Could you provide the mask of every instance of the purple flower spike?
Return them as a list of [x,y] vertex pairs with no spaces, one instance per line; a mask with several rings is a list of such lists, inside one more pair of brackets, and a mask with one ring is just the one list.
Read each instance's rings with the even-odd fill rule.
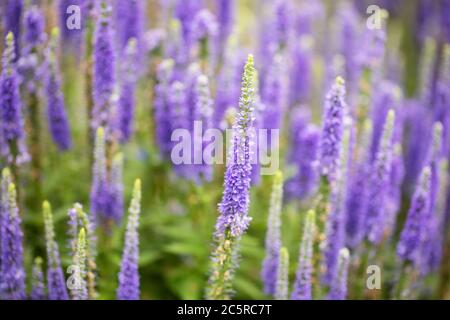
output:
[[275,174],[273,185],[270,202],[269,215],[268,215],[266,239],[265,241],[266,255],[263,265],[261,276],[264,283],[264,292],[268,295],[274,296],[276,292],[276,288],[281,245],[281,212],[283,188],[283,179],[282,174],[280,171]]
[[[23,0],[7,0],[4,8],[5,19],[4,30],[5,34],[12,32],[14,36],[14,39],[20,39],[21,26],[22,18],[22,14],[24,5],[23,4]],[[13,59],[15,62],[19,55],[19,43],[17,40],[14,44],[15,56]]]
[[132,200],[130,205],[127,225],[127,229],[125,237],[125,245],[122,258],[121,267],[119,275],[119,286],[117,290],[117,299],[122,300],[139,300],[140,294],[140,284],[138,267],[139,251],[139,236],[138,229],[139,225],[141,193],[141,181],[137,179],[134,186]]
[[387,212],[386,211],[387,193],[389,189],[393,154],[393,134],[395,122],[395,113],[392,109],[388,111],[382,135],[374,162],[372,166],[372,172],[370,178],[371,183],[369,195],[370,199],[368,208],[367,227],[367,236],[369,241],[374,244],[379,244],[383,238],[387,226],[389,221]]
[[43,210],[45,229],[45,233],[47,256],[47,278],[48,300],[68,300],[69,296],[67,290],[62,267],[61,268],[61,263],[58,245],[55,239],[55,233],[54,229],[52,211],[49,203],[46,200],[43,204]]
[[236,0],[216,0],[217,13],[219,26],[219,49],[222,53],[227,42],[228,38],[231,33],[234,22],[235,15],[236,9]]
[[368,204],[369,202],[369,190],[370,186],[368,176],[370,176],[371,161],[370,158],[371,154],[369,148],[372,135],[372,122],[368,118],[364,123],[358,156],[360,156],[355,165],[355,170],[351,176],[349,183],[348,196],[346,200],[346,210],[347,214],[346,219],[346,243],[349,248],[356,248],[361,242],[365,234],[365,222]]
[[50,49],[48,54],[49,70],[45,85],[47,97],[47,115],[50,132],[53,140],[58,147],[59,150],[63,151],[68,150],[71,146],[71,138],[69,125],[64,104],[64,98],[61,90],[60,77],[60,73],[57,60],[56,49],[59,30],[55,27],[52,31],[52,39]]
[[345,83],[342,78],[338,77],[331,89],[326,98],[320,148],[320,165],[322,169],[322,175],[326,175],[329,179],[333,179],[337,168],[337,164],[342,141],[343,129],[343,121],[346,110],[346,104],[344,100],[345,92]]
[[107,208],[109,204],[109,197],[107,176],[105,142],[105,136],[104,129],[101,127],[97,129],[94,150],[94,162],[92,176],[92,180],[90,196],[90,206],[93,224],[97,224],[101,218],[105,218],[107,215]]
[[131,38],[128,42],[123,59],[122,74],[118,112],[118,125],[120,140],[122,144],[128,141],[132,135],[135,104],[135,89],[138,71],[136,62],[137,58],[137,43],[135,38]]
[[397,248],[397,254],[401,260],[417,263],[419,258],[418,254],[424,233],[426,220],[424,221],[428,213],[430,203],[431,173],[431,167],[425,167],[422,171],[421,176],[412,200],[410,210],[409,208],[407,219],[403,228]]
[[120,50],[126,47],[130,39],[134,38],[140,46],[141,38],[144,27],[144,23],[145,5],[143,0],[115,0],[116,7],[115,10],[115,20],[117,28],[117,33],[119,44]]
[[250,163],[251,152],[250,149],[250,130],[253,126],[253,118],[255,85],[254,87],[255,73],[253,56],[249,54],[244,70],[242,81],[241,97],[233,128],[233,143],[230,152],[225,175],[224,189],[222,201],[219,205],[219,210],[221,214],[218,219],[216,226],[216,237],[224,236],[226,231],[229,230],[232,236],[238,238],[245,232],[251,219],[248,215],[249,199],[249,193],[252,167]]
[[37,257],[34,262],[32,270],[32,286],[30,294],[30,299],[33,300],[44,300],[46,299],[45,288],[43,271],[42,266],[43,260],[39,257]]
[[310,99],[312,83],[312,72],[313,46],[314,42],[312,36],[304,35],[300,37],[299,41],[292,45],[291,54],[292,64],[290,72],[289,91],[289,105],[292,106],[299,104],[308,104]]
[[10,163],[21,163],[28,160],[28,156],[25,145],[24,138],[24,125],[22,115],[22,106],[19,93],[19,86],[15,63],[14,42],[13,32],[9,32],[6,38],[6,46],[3,57],[3,68],[0,77],[0,114],[1,118],[0,125],[0,154]]
[[93,76],[93,95],[94,105],[92,113],[91,125],[94,131],[101,126],[107,128],[110,122],[112,113],[112,105],[111,101],[115,84],[115,55],[114,50],[112,29],[110,15],[110,9],[108,1],[101,0],[101,15],[98,19],[94,33]]
[[17,203],[17,198],[16,187],[11,181],[11,177],[8,169],[4,169],[2,173],[1,192],[1,200],[0,204],[1,212],[1,232],[0,247],[1,251],[0,268],[0,298],[6,300],[20,300],[25,299],[25,274],[23,262],[23,234],[21,228],[21,220]]
[[291,298],[294,300],[312,300],[312,286],[313,260],[313,248],[316,224],[315,223],[315,210],[310,210],[307,214],[306,220],[304,226],[302,238],[300,246],[298,266],[297,269],[296,278]]
[[114,157],[111,169],[109,185],[109,190],[108,213],[108,217],[114,221],[118,224],[121,220],[123,215],[124,210],[123,197],[123,155],[120,153]]
[[290,131],[290,146],[291,151],[289,155],[289,163],[294,166],[297,170],[296,174],[286,182],[285,188],[286,192],[286,196],[289,200],[298,199],[303,199],[311,195],[317,186],[319,174],[318,169],[318,156],[320,137],[320,132],[319,128],[312,124],[306,124],[309,120],[309,115],[304,115],[301,109],[293,115]]
[[170,107],[169,98],[169,92],[173,74],[174,63],[172,59],[162,61],[158,67],[157,78],[158,83],[155,88],[155,114],[156,138],[161,154],[164,159],[170,159],[171,149],[172,151],[171,132],[171,119],[169,107]]
[[345,228],[345,206],[347,197],[348,183],[348,175],[350,160],[351,149],[350,142],[351,136],[350,125],[344,130],[341,148],[338,161],[339,166],[336,172],[336,178],[335,183],[331,185],[330,208],[326,223],[326,238],[324,243],[323,252],[324,273],[322,280],[325,285],[331,286],[338,276],[338,263],[339,251],[344,246]]
[[39,83],[45,72],[42,67],[42,54],[41,54],[43,45],[46,40],[45,25],[44,17],[43,13],[37,6],[33,5],[25,11],[24,24],[24,47],[21,53],[21,56],[18,62],[18,70],[20,77],[20,84],[31,94],[36,94],[39,86]]
[[338,270],[338,274],[336,278],[331,285],[330,290],[328,297],[329,300],[345,300],[347,296],[347,278],[350,259],[350,255],[347,248],[340,249],[339,255]]

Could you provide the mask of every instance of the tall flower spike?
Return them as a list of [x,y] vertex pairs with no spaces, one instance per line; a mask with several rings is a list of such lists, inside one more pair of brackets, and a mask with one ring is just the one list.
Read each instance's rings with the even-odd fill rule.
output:
[[[15,39],[19,39],[21,31],[21,24],[22,18],[21,20],[24,5],[22,0],[6,0],[6,4],[2,4],[4,9],[4,28],[5,34],[9,32],[13,34]],[[19,57],[19,44],[17,41],[14,45],[14,49],[16,53],[16,57]]]
[[71,293],[73,300],[88,300],[88,294],[86,278],[86,249],[87,245],[85,229],[81,228],[78,236],[76,254],[74,258],[75,268],[74,272],[75,280],[75,284],[72,288]]
[[92,180],[90,196],[90,201],[91,217],[94,224],[97,224],[99,219],[106,216],[106,209],[108,205],[108,190],[107,175],[106,162],[105,139],[104,129],[101,127],[97,129],[94,150],[94,162],[92,176]]
[[277,278],[276,285],[275,300],[288,300],[289,292],[289,256],[288,251],[285,247],[281,247],[279,254],[279,259],[278,263],[279,263],[277,270]]
[[109,0],[101,0],[101,11],[95,29],[93,47],[94,52],[93,71],[93,96],[94,106],[92,112],[91,124],[94,131],[101,126],[105,127],[110,123],[112,112],[112,106],[111,102],[115,84],[115,57],[111,22],[110,15],[110,9]]
[[24,47],[22,50],[21,56],[18,62],[18,68],[21,79],[21,85],[25,87],[30,94],[37,94],[38,84],[44,72],[42,69],[42,58],[41,54],[42,46],[46,39],[44,15],[41,9],[37,5],[32,5],[25,11],[24,24]]
[[372,166],[372,172],[370,177],[371,185],[371,189],[369,194],[370,198],[368,209],[367,226],[367,235],[368,239],[371,243],[378,244],[381,242],[387,223],[387,219],[388,217],[385,208],[387,193],[389,186],[392,163],[393,151],[393,134],[395,122],[395,113],[392,109],[388,111],[382,135],[374,162]]
[[69,298],[61,264],[58,245],[55,239],[55,235],[51,207],[49,202],[45,201],[43,204],[43,210],[45,229],[45,233],[47,256],[47,278],[48,300],[68,300]]
[[264,289],[265,293],[272,296],[275,295],[276,289],[276,284],[278,273],[279,255],[281,247],[281,213],[283,189],[283,178],[282,174],[279,170],[275,175],[271,194],[269,212],[267,223],[267,230],[265,242],[266,256],[263,265],[261,275],[264,285]]
[[161,62],[158,67],[157,76],[157,84],[155,87],[155,116],[156,138],[161,154],[164,159],[170,159],[171,149],[172,151],[171,132],[171,119],[169,107],[169,91],[171,83],[173,77],[174,61],[170,59],[168,59]]
[[329,295],[328,294],[328,299],[333,300],[345,300],[347,296],[347,279],[350,257],[349,252],[347,248],[344,248],[339,251],[338,272],[336,279],[332,282]]
[[289,105],[292,106],[299,104],[306,104],[310,103],[311,89],[313,83],[312,74],[312,66],[314,39],[308,35],[302,35],[297,42],[292,45],[291,53],[292,65],[290,68],[289,75],[290,79],[288,96],[289,100]]
[[[209,81],[206,75],[199,75],[197,79],[195,88],[197,97],[196,106],[199,115],[199,119],[194,120],[201,120],[203,129],[205,130],[213,128],[212,118],[214,110],[209,85]],[[201,163],[203,164],[198,165],[198,172],[200,176],[207,181],[210,181],[212,178],[212,166],[205,163]],[[193,150],[196,152],[199,159],[202,157],[204,150],[208,143],[208,141],[203,141],[202,146],[200,150]],[[203,137],[196,137],[196,139],[200,139],[201,142]]]
[[313,254],[313,248],[316,224],[315,226],[315,210],[310,210],[307,214],[303,230],[302,239],[300,244],[299,257],[296,278],[291,298],[294,300],[312,300],[312,280],[313,266],[312,262]]
[[4,169],[2,173],[1,214],[1,254],[0,277],[1,281],[0,288],[0,298],[6,300],[20,300],[25,299],[25,274],[23,262],[23,234],[21,228],[21,220],[17,203],[17,197],[16,188],[14,184],[10,182],[10,175],[8,169]]
[[[271,65],[269,68],[264,84],[263,91],[261,92],[263,101],[266,106],[264,114],[263,129],[280,129],[282,117],[284,89],[283,77],[285,73],[282,55],[278,54],[275,54]],[[269,140],[269,146],[270,144],[270,138]]]
[[141,39],[141,38],[144,27],[144,17],[145,12],[144,3],[146,1],[138,0],[115,0],[115,16],[116,14],[115,21],[120,50],[126,47],[130,39],[135,38],[139,44]]
[[255,72],[253,60],[253,56],[249,54],[244,70],[242,81],[241,97],[239,103],[239,110],[236,115],[235,122],[233,128],[233,139],[226,170],[223,197],[222,201],[219,205],[219,210],[221,214],[218,219],[216,226],[216,233],[218,236],[225,235],[225,231],[228,229],[233,237],[238,237],[242,235],[247,228],[250,221],[248,215],[250,180],[251,175],[250,152],[251,135],[250,130],[253,125],[254,96],[255,88],[254,89]]
[[342,78],[338,77],[331,89],[326,98],[323,124],[321,140],[320,157],[320,163],[322,170],[322,175],[328,176],[328,179],[333,179],[338,165],[339,154],[341,147],[343,131],[343,121],[346,110],[346,104],[344,100],[345,92],[345,83]]
[[121,267],[119,275],[119,286],[117,290],[117,298],[121,300],[139,300],[140,294],[140,284],[138,267],[139,253],[139,235],[138,230],[140,213],[141,209],[140,205],[141,199],[141,181],[137,179],[134,185],[133,194],[129,210],[129,213],[125,238],[125,244],[121,263]]
[[422,239],[423,239],[424,225],[424,218],[428,213],[430,203],[431,173],[431,169],[427,166],[422,170],[418,185],[412,199],[410,209],[409,209],[406,221],[400,236],[400,239],[397,245],[397,254],[400,259],[414,263],[418,263],[418,255]]
[[344,130],[343,139],[338,162],[339,166],[336,173],[337,183],[332,186],[330,201],[330,211],[326,223],[326,236],[323,253],[324,257],[324,266],[325,272],[323,276],[323,281],[326,285],[330,286],[336,279],[338,271],[338,262],[339,250],[344,246],[345,228],[345,207],[347,196],[348,172],[350,160],[350,145],[351,134],[350,127],[346,126]]
[[255,70],[253,56],[249,55],[243,72],[241,96],[238,110],[233,128],[233,139],[226,170],[223,198],[219,206],[220,215],[216,224],[215,238],[217,245],[212,255],[209,281],[206,293],[207,299],[229,299],[233,293],[232,286],[232,281],[237,262],[238,245],[240,237],[247,229],[251,218],[248,215],[250,182],[251,176],[250,151],[250,130],[253,125],[253,111]]
[[289,199],[304,199],[311,195],[317,187],[319,173],[317,159],[318,161],[318,156],[320,137],[320,129],[316,126],[312,124],[301,124],[301,119],[295,115],[293,115],[293,122],[291,125],[292,138],[291,136],[291,150],[289,163],[297,168],[297,173],[290,179],[286,183],[285,189],[286,191],[286,197]]
[[136,59],[137,59],[137,42],[135,38],[131,38],[128,42],[127,46],[126,46],[123,60],[121,85],[120,92],[118,116],[118,125],[119,135],[121,143],[124,143],[128,141],[132,135],[135,104],[135,89],[138,71]]
[[42,258],[38,257],[34,260],[34,262],[32,270],[32,285],[30,295],[30,299],[33,300],[44,300],[46,299],[45,288],[43,271],[42,266],[43,261]]
[[9,32],[6,38],[6,46],[3,55],[3,65],[2,72],[0,76],[0,113],[1,117],[0,126],[0,154],[10,163],[20,163],[28,160],[24,139],[24,126],[22,114],[22,106],[19,91],[19,86],[15,63],[14,45],[15,41],[13,33]]
[[108,213],[108,217],[117,223],[120,223],[123,215],[124,210],[123,197],[123,156],[120,152],[114,156],[111,169],[110,175],[109,188]]
[[372,136],[372,121],[368,118],[363,125],[361,136],[360,146],[358,152],[358,159],[355,165],[355,170],[351,176],[349,183],[349,188],[346,203],[346,245],[351,248],[356,248],[361,242],[365,234],[365,225],[367,209],[369,201],[369,191],[370,185],[368,179],[370,172],[371,155],[370,144]]
[[72,258],[73,265],[76,265],[77,245],[78,241],[79,231],[81,228],[85,229],[86,237],[86,262],[87,266],[86,273],[86,278],[89,298],[94,299],[97,295],[95,285],[96,287],[95,278],[96,266],[95,262],[96,254],[96,244],[97,240],[93,229],[93,225],[86,213],[84,212],[81,204],[77,203],[68,211],[69,218],[69,231],[68,233],[71,239],[69,245],[71,249],[73,260]]
[[49,70],[46,81],[45,86],[47,98],[47,112],[48,124],[51,135],[54,142],[57,146],[59,150],[63,151],[69,149],[71,146],[71,138],[69,124],[64,104],[64,98],[61,89],[60,71],[58,66],[57,49],[59,34],[59,29],[53,28],[51,36],[51,40],[48,55],[47,57],[49,65]]
[[219,26],[218,37],[219,46],[218,44],[219,52],[223,52],[229,36],[232,30],[233,25],[235,16],[236,0],[216,0],[217,13]]

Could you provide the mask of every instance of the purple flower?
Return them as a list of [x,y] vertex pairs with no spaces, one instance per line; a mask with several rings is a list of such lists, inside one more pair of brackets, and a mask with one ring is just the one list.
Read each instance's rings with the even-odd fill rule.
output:
[[26,161],[28,158],[24,141],[24,125],[22,115],[22,107],[19,92],[19,87],[15,65],[13,61],[15,56],[14,51],[14,38],[13,33],[9,32],[6,39],[6,46],[3,58],[3,68],[0,77],[0,111],[1,115],[0,128],[1,135],[0,140],[1,154],[11,163],[15,162],[20,163]]
[[254,95],[255,89],[254,84],[255,72],[253,62],[253,56],[249,54],[244,70],[242,82],[241,96],[239,106],[239,110],[236,115],[233,131],[232,145],[227,163],[222,201],[219,205],[219,210],[221,214],[218,219],[216,226],[216,236],[221,237],[228,229],[232,236],[238,238],[244,233],[248,226],[251,219],[248,215],[250,182],[251,178],[250,149],[250,130],[253,125],[253,111]]
[[25,11],[24,24],[24,47],[22,51],[21,56],[18,62],[18,70],[20,77],[20,84],[31,94],[36,94],[39,82],[45,72],[42,67],[42,57],[41,53],[43,44],[46,41],[45,24],[44,16],[42,12],[37,6],[33,5]]
[[267,230],[265,242],[266,256],[264,260],[261,275],[264,285],[264,292],[268,295],[274,296],[276,292],[276,284],[277,280],[281,245],[281,212],[283,188],[283,179],[282,174],[280,171],[275,174],[273,185],[270,201],[269,213],[267,223]]
[[[213,128],[212,119],[214,109],[209,86],[209,82],[208,78],[204,75],[197,76],[195,88],[197,98],[195,106],[197,112],[194,113],[198,114],[198,118],[194,120],[201,121],[202,126],[203,130],[207,130]],[[194,162],[196,165],[196,172],[199,176],[199,177],[209,182],[212,178],[212,166],[206,163],[197,164],[196,162],[195,162],[196,158],[203,159],[203,155],[206,147],[210,141],[203,141],[203,137],[197,136],[195,141],[202,141],[200,147],[196,148],[194,146]]]
[[220,52],[223,52],[229,36],[232,31],[233,26],[235,17],[236,7],[236,0],[216,0],[216,5],[219,28],[218,35],[219,41],[219,48]]
[[450,44],[450,1],[448,0],[443,0],[441,3],[440,14],[441,12],[441,22],[442,32],[444,37],[448,44],[449,42]]
[[365,222],[369,200],[369,192],[370,186],[368,177],[370,176],[371,163],[370,158],[370,140],[372,136],[372,123],[369,119],[364,122],[363,131],[361,134],[361,138],[357,162],[355,164],[355,169],[350,178],[348,193],[346,201],[346,243],[348,247],[355,248],[360,244],[365,234]]
[[331,284],[330,289],[328,297],[329,300],[345,300],[347,295],[347,278],[350,259],[350,255],[347,248],[344,248],[339,251],[338,272],[337,276]]
[[17,198],[16,187],[11,181],[11,177],[8,169],[3,169],[1,187],[1,201],[0,205],[1,209],[1,232],[0,247],[1,251],[0,268],[0,297],[5,300],[18,300],[25,299],[25,274],[23,262],[23,234],[21,228],[21,220],[17,203]]
[[145,6],[144,1],[140,0],[115,0],[115,16],[116,27],[120,50],[126,47],[130,39],[134,38],[139,46],[141,43],[141,38],[144,27],[144,22]]
[[369,241],[375,244],[379,244],[383,238],[388,222],[388,215],[386,211],[386,204],[390,182],[393,154],[393,134],[395,122],[395,112],[391,108],[387,115],[381,139],[377,150],[378,150],[371,170],[370,179],[370,188],[369,195],[370,199],[368,207],[367,226],[367,236]]
[[46,298],[45,290],[44,277],[42,266],[42,259],[39,257],[37,257],[34,262],[32,270],[32,285],[30,295],[30,299],[33,300],[45,300]]
[[[229,43],[225,49],[223,65],[218,76],[217,82],[221,84],[216,90],[214,120],[214,124],[216,128],[225,129],[228,127],[225,117],[228,110],[229,110],[237,105],[239,98],[239,79],[244,62],[239,52],[234,43]],[[232,37],[229,42],[233,39]]]
[[216,36],[218,32],[218,26],[215,15],[213,15],[210,11],[206,9],[201,9],[203,10],[198,11],[195,16],[192,22],[192,26],[193,38],[197,41],[203,40],[208,38],[212,38]]
[[420,245],[421,245],[424,233],[425,223],[424,219],[428,214],[430,203],[431,173],[431,167],[425,167],[422,171],[420,179],[411,202],[406,221],[400,236],[400,239],[397,245],[397,254],[400,259],[416,263],[418,262]]
[[137,58],[137,46],[136,39],[132,38],[128,42],[123,59],[121,83],[119,103],[117,117],[120,141],[123,143],[127,142],[131,137],[133,129],[133,123],[135,104],[135,89],[138,71],[136,62]]
[[282,56],[278,54],[275,54],[272,61],[266,77],[261,95],[262,100],[266,107],[264,114],[264,119],[262,125],[264,129],[279,129],[281,125],[283,107],[283,98],[284,90],[283,79],[284,72]]
[[318,127],[312,124],[308,124],[309,117],[304,114],[303,110],[298,110],[292,117],[290,132],[290,152],[288,156],[289,164],[295,166],[296,170],[296,174],[286,182],[285,189],[287,199],[303,199],[312,194],[317,185],[319,175],[318,168],[318,156],[320,136],[320,131]]
[[339,158],[339,154],[341,146],[343,131],[343,121],[346,110],[346,104],[344,100],[345,92],[345,84],[342,78],[338,77],[335,82],[330,91],[327,95],[325,104],[323,125],[320,146],[320,165],[322,170],[322,174],[333,180],[337,167],[337,163]]
[[116,223],[120,223],[123,215],[124,210],[123,197],[123,157],[121,153],[114,156],[114,158],[112,163],[110,175],[110,179],[108,184],[109,190],[109,200],[107,204],[108,208],[106,212],[107,216],[106,217],[116,222]]
[[94,106],[92,112],[92,122],[91,124],[94,131],[101,126],[107,128],[110,122],[112,113],[112,106],[111,101],[115,84],[115,55],[113,41],[112,29],[110,15],[110,8],[105,0],[101,1],[101,16],[98,18],[94,34],[93,75],[93,94]]
[[174,64],[173,60],[163,60],[158,67],[157,80],[157,84],[155,88],[155,114],[156,138],[161,154],[164,159],[169,159],[172,150],[171,133],[171,119],[169,107],[170,107],[169,98],[169,92],[173,74],[173,68]]
[[[22,14],[24,5],[23,4],[23,0],[6,0],[4,11],[5,16],[4,19],[4,34],[9,34],[7,33],[12,32],[14,36],[14,39],[20,39],[21,26],[22,18]],[[16,41],[13,46],[16,54],[13,58],[14,63],[19,56],[19,41]]]
[[94,161],[92,175],[92,180],[90,196],[90,207],[92,220],[95,225],[98,223],[100,218],[104,218],[108,216],[109,192],[107,177],[105,142],[104,128],[100,127],[97,129],[94,150]]
[[313,263],[313,248],[316,224],[315,223],[315,210],[310,210],[307,215],[303,230],[302,239],[300,245],[298,265],[296,274],[296,278],[291,298],[294,300],[312,300],[312,285]]
[[141,188],[141,181],[137,179],[134,186],[132,199],[129,210],[129,213],[125,238],[125,242],[121,265],[119,276],[119,286],[117,290],[117,299],[122,300],[139,300],[140,294],[140,284],[138,267],[139,251],[139,235],[138,231],[140,214]]
[[289,105],[292,106],[299,104],[309,103],[311,93],[312,81],[312,76],[313,42],[312,37],[304,35],[297,42],[292,45],[291,53],[292,65],[290,66],[289,97]]
[[358,52],[361,39],[360,34],[361,27],[358,13],[352,3],[346,2],[339,6],[338,17],[338,23],[342,26],[340,32],[340,47],[339,51],[342,55],[344,59],[345,80],[346,79],[350,104],[353,105],[356,97],[359,83],[360,67],[357,60]]
[[45,235],[47,255],[47,278],[48,300],[68,300],[69,298],[62,269],[58,245],[55,239],[55,233],[54,229],[52,211],[49,203],[46,200],[43,204],[43,211],[45,227]]
[[347,197],[348,183],[348,175],[351,151],[350,145],[351,134],[350,127],[346,127],[343,134],[341,149],[339,153],[338,165],[334,182],[331,186],[330,203],[330,209],[326,223],[326,237],[323,249],[323,262],[325,271],[322,280],[325,285],[331,286],[338,276],[338,260],[339,252],[344,245],[345,229],[345,206]]
[[392,82],[388,81],[383,81],[378,84],[374,92],[372,111],[373,131],[371,146],[371,160],[372,162],[375,158],[380,142],[386,117],[390,109],[398,110],[400,95],[401,94],[400,89],[397,85]]
[[175,8],[175,14],[176,18],[180,21],[181,25],[182,32],[183,46],[186,50],[187,55],[189,56],[189,52],[191,47],[193,35],[192,34],[194,31],[192,22],[197,13],[201,8],[201,0],[177,0]]
[[56,48],[59,30],[55,28],[52,32],[52,40],[51,47],[48,54],[49,69],[45,85],[47,100],[47,114],[49,129],[53,140],[58,147],[59,150],[64,151],[71,147],[71,138],[69,125],[64,104],[64,98],[61,89],[60,72],[57,61]]

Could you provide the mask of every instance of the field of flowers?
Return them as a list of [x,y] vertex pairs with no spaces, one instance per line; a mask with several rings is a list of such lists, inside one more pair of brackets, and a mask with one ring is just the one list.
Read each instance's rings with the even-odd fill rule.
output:
[[450,0],[0,0],[1,67],[0,86],[0,294],[1,300],[172,299],[450,299]]

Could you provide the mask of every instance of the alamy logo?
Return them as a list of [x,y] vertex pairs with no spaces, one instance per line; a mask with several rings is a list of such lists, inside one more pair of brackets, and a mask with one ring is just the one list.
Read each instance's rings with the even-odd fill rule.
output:
[[369,265],[366,270],[366,272],[368,276],[366,281],[366,285],[367,289],[372,290],[380,290],[381,288],[381,270],[379,266],[375,265]]
[[171,160],[176,165],[198,165],[203,164],[210,165],[227,163],[227,165],[236,160],[238,165],[248,160],[251,165],[260,164],[260,175],[273,175],[279,168],[279,129],[257,129],[253,128],[249,129],[249,139],[250,159],[244,159],[244,157],[227,157],[230,151],[231,145],[225,145],[228,152],[224,152],[224,142],[227,144],[233,140],[234,129],[225,129],[225,138],[222,130],[214,128],[209,128],[203,132],[202,121],[194,121],[193,132],[187,129],[181,128],[173,130],[170,140],[174,143],[171,153]]
[[366,12],[369,16],[366,21],[366,25],[369,30],[381,29],[382,27],[383,20],[385,17],[386,11],[381,8],[377,5],[370,5],[369,7],[368,5]]
[[80,30],[81,28],[81,10],[80,6],[76,5],[71,5],[67,7],[66,12],[69,15],[66,20],[66,26],[68,30]]
[[70,274],[66,282],[67,288],[70,290],[81,290],[83,284],[81,271],[79,267],[75,265],[69,265],[67,269],[67,273]]

